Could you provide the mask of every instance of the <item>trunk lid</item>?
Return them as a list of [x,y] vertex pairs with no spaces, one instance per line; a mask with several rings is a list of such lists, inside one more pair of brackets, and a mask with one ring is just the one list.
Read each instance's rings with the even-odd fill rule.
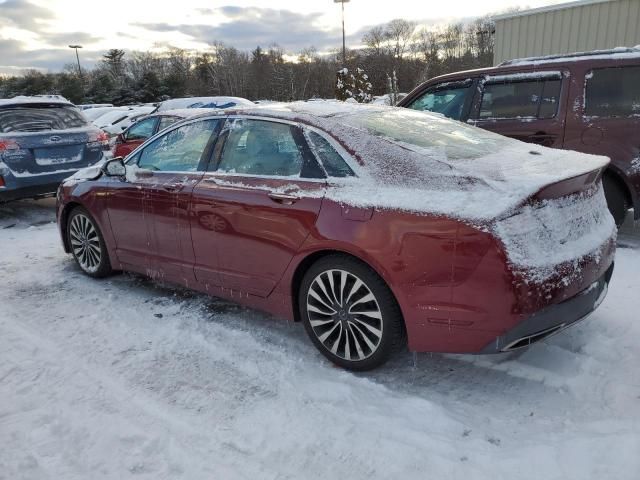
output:
[[57,172],[63,170],[75,170],[93,164],[102,158],[104,146],[100,139],[101,132],[94,127],[85,127],[71,130],[8,134],[0,134],[0,142],[5,142],[9,147],[0,152],[0,160],[17,176],[36,175]]
[[102,159],[103,149],[109,148],[100,130],[90,125],[75,106],[67,103],[28,100],[2,105],[0,109],[0,159],[16,177],[39,175],[63,171],[72,171],[92,164]]

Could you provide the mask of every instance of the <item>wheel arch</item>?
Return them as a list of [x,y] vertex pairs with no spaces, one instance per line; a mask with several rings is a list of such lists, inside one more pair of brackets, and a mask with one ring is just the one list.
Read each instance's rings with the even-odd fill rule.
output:
[[78,207],[86,208],[80,202],[74,201],[69,201],[63,208],[60,214],[59,222],[59,226],[62,236],[64,251],[67,253],[71,253],[71,249],[67,233],[67,227],[69,216],[72,210]]
[[606,169],[603,176],[607,176],[613,179],[620,188],[624,194],[626,198],[629,208],[633,207],[635,203],[635,199],[630,186],[621,170],[614,164],[610,164]]
[[308,253],[296,266],[291,278],[290,287],[290,291],[293,310],[293,316],[294,322],[301,322],[298,299],[300,287],[304,276],[311,266],[320,259],[332,255],[342,255],[353,259],[365,265],[378,275],[385,283],[398,307],[402,317],[402,325],[406,332],[406,325],[401,303],[399,301],[397,296],[392,287],[380,270],[370,262],[355,254],[346,250],[334,249],[324,249]]

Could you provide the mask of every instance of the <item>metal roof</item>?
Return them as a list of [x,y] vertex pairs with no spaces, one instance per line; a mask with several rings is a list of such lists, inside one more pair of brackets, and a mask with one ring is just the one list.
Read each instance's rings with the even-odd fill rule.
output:
[[531,15],[566,9],[578,7],[593,4],[613,2],[617,0],[579,0],[577,1],[561,3],[532,9],[518,11],[492,16],[492,20],[503,20],[516,17]]

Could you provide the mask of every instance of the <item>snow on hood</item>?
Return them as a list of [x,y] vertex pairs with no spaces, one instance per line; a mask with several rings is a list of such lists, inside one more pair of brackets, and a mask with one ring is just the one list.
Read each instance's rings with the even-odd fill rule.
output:
[[608,164],[608,158],[548,148],[514,140],[434,114],[395,107],[355,105],[332,101],[319,102],[298,102],[243,109],[243,113],[283,118],[308,124],[326,131],[342,144],[358,161],[357,179],[336,180],[338,187],[327,192],[328,197],[357,206],[369,206],[445,215],[472,222],[486,222],[508,214],[544,187],[557,182],[603,168]]

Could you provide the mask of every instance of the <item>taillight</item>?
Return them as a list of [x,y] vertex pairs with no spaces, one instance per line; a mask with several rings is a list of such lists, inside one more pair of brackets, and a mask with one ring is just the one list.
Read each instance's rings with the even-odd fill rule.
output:
[[19,150],[20,149],[20,145],[16,142],[12,140],[0,140],[0,152],[9,151]]
[[88,140],[87,146],[91,148],[96,147],[101,147],[104,149],[109,149],[109,136],[105,131],[101,131],[96,135]]
[[6,185],[5,181],[2,175],[0,175],[0,188],[5,187]]

